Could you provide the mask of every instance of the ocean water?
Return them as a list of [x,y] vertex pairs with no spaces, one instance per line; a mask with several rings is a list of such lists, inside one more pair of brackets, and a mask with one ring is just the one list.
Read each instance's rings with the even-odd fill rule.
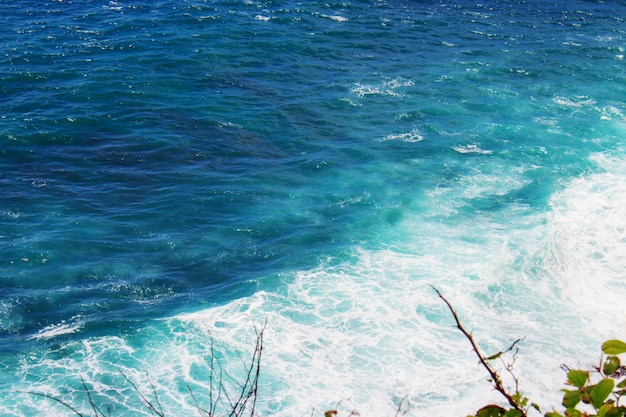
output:
[[189,0],[0,1],[0,44],[0,416],[71,416],[77,413],[40,393],[67,401],[83,414],[91,416],[90,399],[114,416],[151,415],[124,375],[151,399],[155,394],[167,415],[198,415],[189,388],[203,408],[208,406],[211,352],[229,377],[241,381],[254,346],[255,333],[266,323],[257,409],[258,416],[319,416],[334,407],[345,417],[354,409],[364,416],[463,416],[488,403],[500,401],[432,285],[443,291],[487,354],[502,350],[521,337],[514,368],[522,391],[545,409],[558,405],[564,373],[560,365],[593,367],[605,338],[626,338],[626,3],[619,1],[328,1],[211,1]]

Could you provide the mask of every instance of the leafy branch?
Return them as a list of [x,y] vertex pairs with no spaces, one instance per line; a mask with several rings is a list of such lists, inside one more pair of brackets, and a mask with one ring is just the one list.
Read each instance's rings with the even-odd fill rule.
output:
[[[620,340],[613,339],[603,343],[602,348],[603,355],[598,366],[591,370],[573,370],[566,367],[568,389],[563,389],[564,394],[562,404],[565,408],[564,415],[554,410],[546,413],[543,417],[626,417],[626,407],[619,403],[626,394],[626,366],[622,366],[618,355],[626,353],[626,343]],[[512,395],[503,384],[498,372],[490,365],[489,360],[502,359],[502,355],[515,349],[514,358],[517,352],[516,345],[523,339],[516,339],[508,349],[487,357],[481,352],[474,340],[473,336],[462,325],[456,312],[450,303],[437,288],[431,286],[441,300],[445,302],[455,320],[457,327],[470,343],[481,364],[486,370],[495,389],[505,398],[509,405],[509,409],[504,408],[497,405],[488,405],[480,409],[474,417],[527,417],[531,407],[540,412],[540,407],[535,403],[528,405],[529,399],[521,394],[518,388],[518,378],[513,374],[513,364],[506,364],[505,368],[512,376],[515,382],[515,391]]]
[[[626,343],[620,340],[613,339],[603,343],[601,348],[603,353],[599,365],[592,370],[574,370],[568,369],[566,386],[571,389],[563,389],[564,394],[562,404],[565,408],[564,415],[554,411],[546,413],[544,417],[626,417],[626,407],[620,404],[622,398],[626,396],[626,378],[616,383],[616,381],[626,376],[626,367],[622,366],[618,355],[626,353]],[[592,413],[578,409],[582,406],[587,408]]]
[[[438,296],[447,306],[456,322],[456,326],[467,339],[470,343],[482,366],[488,373],[496,391],[498,391],[506,400],[511,407],[510,411],[496,405],[488,405],[479,410],[475,417],[497,417],[501,416],[510,417],[527,417],[527,407],[528,399],[522,396],[518,389],[514,394],[510,394],[505,387],[499,374],[490,364],[489,361],[500,358],[503,354],[512,350],[523,339],[518,339],[512,343],[508,349],[486,357],[478,347],[471,333],[467,331],[461,323],[459,318],[455,310],[449,302],[436,287],[431,286]],[[534,408],[539,409],[535,403],[531,404]],[[506,368],[511,372],[511,367]],[[517,389],[517,379],[515,379]]]

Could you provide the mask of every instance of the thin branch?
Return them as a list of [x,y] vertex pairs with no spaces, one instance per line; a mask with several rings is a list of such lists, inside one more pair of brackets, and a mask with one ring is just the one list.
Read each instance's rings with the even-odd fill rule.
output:
[[95,405],[92,398],[91,393],[84,380],[85,379],[81,377],[81,381],[84,389],[88,397],[88,399],[89,403],[93,410],[96,416],[97,417],[99,417],[99,414],[103,416],[104,416],[104,414],[100,409],[100,408]]
[[[261,363],[263,348],[263,338],[267,323],[267,319],[261,327],[254,326],[256,337],[256,342],[251,360],[248,364],[242,359],[245,375],[243,383],[232,376],[223,368],[219,358],[216,354],[213,338],[209,335],[210,351],[210,359],[206,358],[209,369],[209,382],[208,391],[209,401],[208,410],[202,408],[198,402],[190,386],[187,387],[197,411],[201,417],[213,417],[222,412],[230,417],[241,417],[245,415],[251,417],[255,415],[261,368]],[[149,381],[153,399],[148,398],[139,388],[123,371],[118,371],[132,387],[150,413],[159,417],[166,417],[154,384]],[[83,378],[81,378],[82,384],[95,417],[110,417],[110,408],[106,407],[107,413],[103,412],[95,403],[91,392]],[[86,417],[75,408],[63,400],[48,394],[24,391],[19,392],[35,395],[56,401],[73,412],[79,417]]]
[[[153,392],[154,397],[159,410],[159,411],[157,414],[160,416],[165,416],[165,414],[161,405],[159,399],[156,389],[151,379],[149,379],[150,385]],[[150,376],[148,375],[147,375],[148,377]]]
[[[210,348],[210,362],[208,362],[210,371],[209,382],[209,416],[214,416],[216,413],[217,405],[220,401],[223,386],[221,382],[222,380],[222,369],[221,364],[217,361],[217,365],[219,369],[219,375],[216,370],[215,363],[215,353],[214,340],[211,334],[209,332]],[[213,397],[215,388],[217,388],[217,393],[215,400]],[[221,381],[217,384],[215,382],[214,377],[217,377],[217,381]]]
[[261,366],[260,364],[263,346],[263,335],[266,327],[267,321],[266,321],[260,331],[255,327],[256,337],[256,343],[252,358],[244,383],[240,385],[241,391],[238,399],[229,416],[241,416],[246,409],[250,400],[251,402],[250,416],[253,416],[256,405],[258,387],[258,383],[260,375]]
[[80,412],[70,405],[64,401],[60,399],[48,394],[29,391],[19,391],[19,390],[16,392],[38,396],[40,396],[57,402],[69,409],[73,412],[80,417],[85,417]]
[[[151,401],[146,398],[133,381],[129,379],[127,375],[120,371],[123,376],[127,382],[131,384],[131,385],[135,391],[146,405],[149,410],[155,414],[160,417],[164,417],[165,415],[162,410],[158,410],[152,403]],[[157,405],[160,409],[160,405],[158,402],[158,397],[157,399]],[[151,384],[153,391],[155,387]],[[154,391],[155,395],[156,395],[156,391]]]
[[[17,391],[19,392],[39,396],[56,401],[70,410],[80,417],[84,417],[78,410],[63,400],[60,399],[48,394],[29,391]],[[87,386],[85,380],[81,376],[81,381],[83,388],[87,395],[89,403],[96,417],[106,417],[105,413],[95,404],[91,395],[91,392]],[[110,409],[109,412],[110,417]]]
[[403,416],[407,414],[410,409],[410,401],[405,398],[403,398],[399,403],[396,412],[395,417]]
[[[500,359],[504,366],[507,371],[515,383],[515,388],[516,392],[519,392],[519,380],[517,376],[513,372],[514,367],[517,357],[518,350],[519,349],[515,348],[515,353],[512,354],[512,361],[507,364],[501,356]],[[524,339],[520,338],[515,341],[505,352],[511,351],[517,343]]]
[[[476,344],[472,336],[462,325],[455,310],[450,303],[441,293],[437,288],[431,285],[431,288],[436,292],[440,299],[442,299],[448,307],[456,323],[456,327],[460,330],[470,343],[474,352],[476,353],[482,366],[486,369],[490,376],[495,389],[501,394],[514,409],[520,412],[522,417],[527,417],[526,410],[516,402],[512,396],[507,391],[502,382],[498,373],[491,367],[482,353]],[[519,339],[510,346],[509,350],[513,348],[520,339]],[[497,357],[497,354],[491,357]]]
[[211,416],[211,415],[208,411],[201,408],[193,392],[193,391],[189,385],[187,385],[187,388],[191,397],[192,397],[194,404],[200,415],[200,417],[204,417],[206,415]]

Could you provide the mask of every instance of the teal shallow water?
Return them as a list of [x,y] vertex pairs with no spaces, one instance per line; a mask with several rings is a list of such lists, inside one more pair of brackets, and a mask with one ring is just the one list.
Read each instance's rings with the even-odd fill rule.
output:
[[558,402],[563,356],[584,362],[606,337],[623,337],[626,194],[623,5],[579,1],[563,6],[532,2],[443,3],[439,2],[145,2],[3,2],[0,69],[2,98],[0,166],[0,321],[1,415],[72,415],[55,403],[17,391],[36,390],[86,404],[80,378],[102,391],[102,402],[112,405],[112,416],[145,414],[119,375],[120,368],[148,391],[151,382],[173,415],[193,414],[185,383],[201,391],[206,378],[207,337],[212,335],[232,375],[253,339],[253,323],[268,322],[260,414],[281,416],[308,414],[336,405],[368,415],[392,415],[402,397],[411,403],[410,415],[463,415],[484,404],[491,390],[428,284],[443,289],[488,350],[499,350],[525,335],[518,364],[526,389],[541,404]]

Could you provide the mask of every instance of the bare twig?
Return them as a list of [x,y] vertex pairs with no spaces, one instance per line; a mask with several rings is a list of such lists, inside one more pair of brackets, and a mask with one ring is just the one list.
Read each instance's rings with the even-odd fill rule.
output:
[[399,402],[395,416],[396,417],[403,416],[407,414],[410,409],[410,401],[405,398],[404,398]]
[[[527,417],[526,411],[513,397],[505,388],[499,375],[491,366],[487,361],[498,357],[505,352],[500,352],[487,358],[481,353],[472,336],[462,325],[456,312],[449,301],[448,301],[436,287],[432,286],[430,287],[436,292],[440,299],[445,302],[454,318],[457,327],[470,343],[482,366],[486,369],[490,376],[495,389],[501,394],[514,409],[520,412],[522,417]],[[507,351],[509,351],[522,339],[517,339]]]
[[[209,333],[210,347],[210,359],[209,366],[210,370],[209,383],[209,416],[214,416],[216,412],[217,405],[220,401],[223,385],[222,383],[223,379],[223,374],[221,366],[219,362],[217,362],[217,368],[219,369],[219,373],[217,372],[215,362],[216,364],[216,357],[215,352],[214,341],[211,335]],[[213,377],[217,377],[217,381],[221,381],[217,385]],[[214,399],[214,389],[217,389],[217,393]]]
[[104,416],[104,414],[100,409],[93,401],[91,394],[91,393],[84,380],[85,379],[81,377],[81,379],[82,385],[88,397],[88,401],[94,412],[96,417],[100,417],[98,416],[100,415]]
[[263,336],[267,322],[266,321],[260,330],[255,327],[256,337],[256,345],[252,356],[252,360],[247,372],[246,378],[244,382],[241,386],[240,396],[236,402],[230,415],[238,417],[241,416],[246,409],[249,401],[251,402],[250,411],[250,416],[253,416],[256,405],[256,403],[261,366],[261,360],[263,345]]
[[151,382],[151,386],[156,399],[156,406],[148,399],[144,395],[134,382],[130,380],[127,375],[121,372],[127,382],[131,384],[136,393],[140,396],[141,399],[145,404],[148,409],[155,414],[160,417],[166,417],[162,410],[155,390],[153,385]]
[[201,408],[197,401],[193,392],[193,391],[189,385],[187,385],[187,388],[191,397],[192,397],[194,404],[200,415],[200,417],[204,417],[206,415],[211,416],[211,415],[208,411]]
[[70,405],[64,401],[60,399],[48,394],[29,391],[16,391],[18,392],[42,397],[55,401],[59,403],[73,412],[80,417],[85,417],[80,412]]
[[[35,392],[29,391],[16,391],[22,393],[34,395],[46,398],[57,402],[70,410],[80,417],[85,417],[77,409],[65,401],[58,398],[49,394]],[[81,376],[81,381],[83,388],[87,395],[89,403],[96,417],[106,417],[106,415],[94,402],[92,397],[91,392],[87,386],[85,380]],[[110,409],[108,414],[110,417]]]
[[[208,410],[201,407],[189,385],[187,387],[196,409],[201,417],[214,417],[218,415],[233,417],[254,417],[256,408],[257,399],[261,369],[261,363],[263,348],[263,337],[267,324],[266,320],[262,327],[254,327],[256,335],[256,343],[249,365],[243,360],[245,375],[243,382],[229,375],[222,366],[216,354],[212,337],[209,337],[210,349],[210,359],[206,359],[209,369],[209,382],[208,393],[209,401]],[[154,399],[148,398],[130,378],[120,370],[121,375],[132,387],[150,413],[159,417],[165,417],[165,413],[154,385],[150,380],[150,386]],[[110,417],[110,408],[106,408],[107,414],[95,403],[92,394],[85,381],[81,378],[82,384],[95,417]],[[27,391],[17,391],[27,394],[35,395],[55,401],[69,409],[79,417],[86,417],[68,402],[49,394]]]

